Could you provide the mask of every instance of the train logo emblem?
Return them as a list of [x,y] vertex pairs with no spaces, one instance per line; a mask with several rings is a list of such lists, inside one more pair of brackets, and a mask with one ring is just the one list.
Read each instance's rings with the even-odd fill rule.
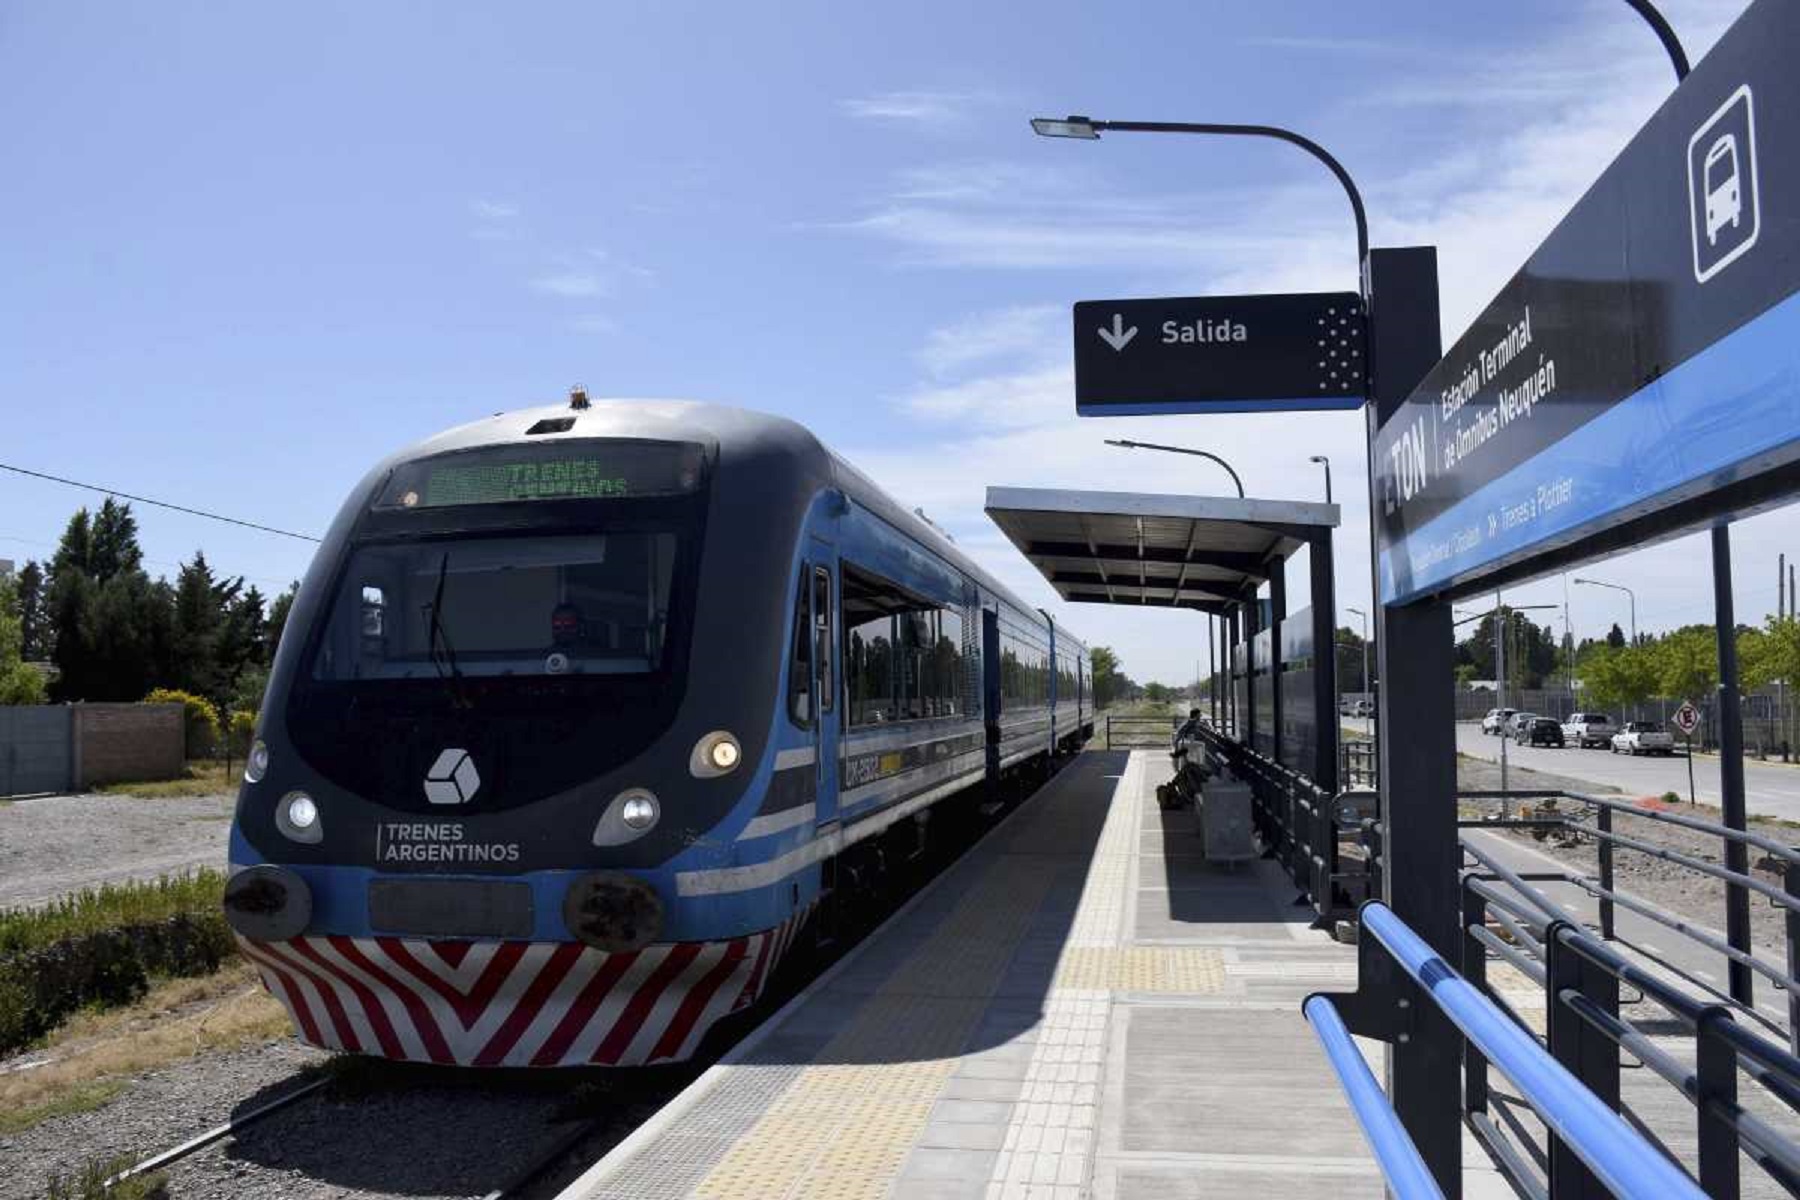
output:
[[447,748],[441,752],[427,773],[424,785],[426,799],[433,804],[446,805],[467,803],[472,800],[480,786],[480,778],[473,760],[467,752],[460,748]]
[[1752,94],[1747,84],[1741,87],[1693,134],[1689,142],[1687,170],[1694,273],[1698,283],[1704,283],[1750,249],[1759,237],[1760,215]]

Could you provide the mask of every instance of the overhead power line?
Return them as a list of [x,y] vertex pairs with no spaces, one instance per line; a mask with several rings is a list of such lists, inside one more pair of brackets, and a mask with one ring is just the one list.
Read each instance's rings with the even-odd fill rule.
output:
[[0,469],[18,474],[125,499],[135,502],[312,543],[319,543],[321,539],[313,536],[273,527],[216,513],[137,495],[114,488],[78,481],[0,462]]

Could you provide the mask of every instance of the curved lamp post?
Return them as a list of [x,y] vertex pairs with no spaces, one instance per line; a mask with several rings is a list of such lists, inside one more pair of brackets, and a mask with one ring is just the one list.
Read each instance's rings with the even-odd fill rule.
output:
[[1221,457],[1208,451],[1160,444],[1144,443],[1126,439],[1105,439],[1105,444],[1123,448],[1156,450],[1202,457],[1212,460],[1223,468],[1231,477],[1236,487],[1239,498],[1246,498],[1246,493],[1240,477],[1234,469]]

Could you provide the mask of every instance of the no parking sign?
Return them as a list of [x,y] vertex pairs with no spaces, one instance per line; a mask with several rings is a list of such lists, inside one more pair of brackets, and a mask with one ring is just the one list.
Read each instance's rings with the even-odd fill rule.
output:
[[1701,721],[1701,715],[1697,707],[1690,701],[1684,701],[1671,717],[1674,725],[1681,730],[1684,736],[1691,738]]

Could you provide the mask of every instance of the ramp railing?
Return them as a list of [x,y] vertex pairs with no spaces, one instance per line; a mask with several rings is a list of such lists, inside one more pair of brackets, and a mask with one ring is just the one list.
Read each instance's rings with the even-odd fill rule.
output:
[[1526,1176],[1519,1180],[1529,1193],[1559,1200],[1566,1196],[1607,1194],[1581,1186],[1587,1182],[1625,1200],[1696,1200],[1708,1194],[1657,1143],[1648,1138],[1507,1012],[1458,972],[1380,901],[1370,901],[1360,909],[1359,990],[1353,993],[1314,993],[1303,1007],[1347,1093],[1373,1149],[1378,1137],[1384,1144],[1376,1153],[1389,1187],[1404,1200],[1439,1194],[1424,1188],[1410,1162],[1419,1153],[1408,1136],[1404,1148],[1391,1145],[1396,1119],[1384,1096],[1374,1095],[1346,1061],[1333,1016],[1347,1032],[1391,1042],[1406,1041],[1414,1033],[1423,1005],[1430,1004],[1457,1029],[1466,1063],[1479,1063],[1483,1081],[1489,1064],[1509,1079],[1567,1157],[1553,1160],[1548,1190]]
[[1106,744],[1108,749],[1170,749],[1172,735],[1179,729],[1180,720],[1171,716],[1122,715],[1104,714]]

